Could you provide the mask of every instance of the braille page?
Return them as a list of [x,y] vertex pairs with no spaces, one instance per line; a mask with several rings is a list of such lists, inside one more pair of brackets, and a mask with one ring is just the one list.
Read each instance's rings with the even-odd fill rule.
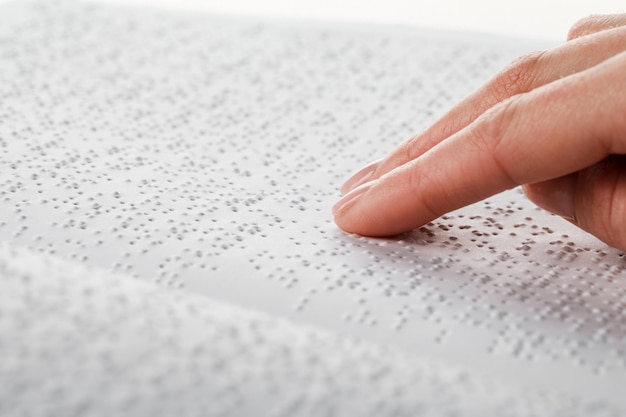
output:
[[[581,401],[560,415],[621,415],[626,402],[622,394],[626,381],[626,276],[623,254],[530,204],[516,189],[442,217],[418,230],[392,239],[371,239],[342,234],[333,223],[329,207],[339,198],[337,188],[349,172],[382,155],[422,128],[516,56],[545,46],[529,42],[384,26],[269,21],[122,8],[75,2],[6,5],[0,14],[0,237],[14,245],[70,262],[77,268],[105,269],[117,277],[138,278],[177,298],[193,294],[224,303],[288,321],[294,332],[308,326],[393,351],[407,360],[461,370],[477,380],[493,380],[520,393],[536,390]],[[146,320],[158,320],[155,310],[147,309]],[[227,366],[242,359],[234,355],[224,359]]]
[[[413,355],[406,355],[392,349],[338,337],[322,331],[257,312],[248,311],[186,292],[177,292],[79,264],[5,244],[0,244],[0,289],[2,296],[0,307],[0,356],[0,411],[3,416],[259,416],[458,416],[577,416],[594,417],[619,415],[619,409],[577,398],[507,385]],[[6,335],[15,336],[10,343]]]

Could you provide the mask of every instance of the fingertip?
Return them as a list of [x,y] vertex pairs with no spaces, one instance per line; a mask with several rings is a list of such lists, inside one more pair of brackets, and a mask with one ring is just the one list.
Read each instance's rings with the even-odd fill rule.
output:
[[378,197],[377,190],[372,190],[376,185],[380,183],[380,180],[374,180],[361,185],[354,189],[344,196],[333,206],[332,210],[335,222],[339,228],[345,232],[365,236],[387,236],[393,234],[386,231],[386,224],[382,210],[377,203]]
[[378,179],[369,182],[358,187],[347,194],[333,207],[333,211],[335,223],[345,232],[370,237],[384,237],[396,235],[410,230],[417,226],[416,219],[420,222],[413,210],[411,199],[402,198],[404,187],[400,187],[386,175]]

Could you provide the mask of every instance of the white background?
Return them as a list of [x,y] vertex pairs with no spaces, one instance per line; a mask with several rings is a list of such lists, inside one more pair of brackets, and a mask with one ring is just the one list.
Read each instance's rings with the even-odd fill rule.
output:
[[[451,29],[466,30],[531,38],[558,40],[564,39],[571,24],[580,18],[592,14],[626,12],[626,3],[622,0],[571,0],[567,1],[547,0],[521,0],[517,1],[495,0],[306,0],[300,1],[288,0],[95,0],[100,2],[130,4],[142,4],[164,8],[204,11],[222,13],[256,15],[278,17],[352,21],[403,24]],[[0,0],[0,4],[8,2],[21,0]]]
[[108,2],[149,4],[162,7],[244,14],[285,17],[291,17],[407,24],[434,27],[468,30],[533,38],[560,40],[564,38],[571,24],[580,18],[590,14],[626,12],[626,3],[622,0],[573,0],[565,1],[543,0],[520,0],[516,1],[496,0],[309,0],[301,1],[283,0],[99,0]]

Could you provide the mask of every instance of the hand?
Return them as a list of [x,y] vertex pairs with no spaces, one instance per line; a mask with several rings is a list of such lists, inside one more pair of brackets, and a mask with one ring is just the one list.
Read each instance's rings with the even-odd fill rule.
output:
[[373,236],[393,235],[411,230],[448,212],[521,184],[525,193],[537,205],[563,217],[611,245],[626,250],[626,14],[607,16],[593,16],[577,22],[570,31],[567,42],[557,48],[522,57],[503,70],[481,88],[463,100],[429,128],[407,141],[385,158],[362,169],[345,183],[341,191],[347,194],[333,207],[336,223],[347,232]]

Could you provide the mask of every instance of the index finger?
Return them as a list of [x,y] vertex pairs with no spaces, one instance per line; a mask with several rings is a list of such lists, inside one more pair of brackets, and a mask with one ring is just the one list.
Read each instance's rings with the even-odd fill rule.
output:
[[421,155],[475,121],[485,111],[503,101],[519,94],[523,94],[572,74],[582,71],[599,64],[609,58],[626,50],[626,27],[603,31],[595,35],[569,42],[554,49],[524,56],[515,61],[483,86],[456,105],[426,130],[406,141],[381,161],[363,168],[359,173],[353,175],[341,188],[342,193],[346,193],[365,181],[375,179]]
[[465,128],[435,146],[417,158],[348,193],[334,208],[335,220],[344,231],[371,236],[392,235],[411,230],[434,219],[445,213],[521,184],[537,182],[559,177],[589,166],[614,153],[626,154],[626,144],[622,133],[626,131],[626,119],[623,115],[626,99],[620,92],[626,90],[626,77],[623,72],[626,62],[626,53],[621,53],[599,65],[502,102],[488,111]]

